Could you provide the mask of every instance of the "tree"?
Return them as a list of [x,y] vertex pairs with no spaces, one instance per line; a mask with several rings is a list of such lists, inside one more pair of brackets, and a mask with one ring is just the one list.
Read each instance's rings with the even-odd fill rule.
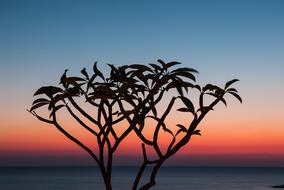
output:
[[[238,81],[238,79],[234,79],[226,83],[224,88],[221,88],[215,85],[207,84],[202,88],[198,85],[191,82],[195,82],[195,78],[194,74],[199,72],[191,68],[179,68],[172,70],[170,70],[173,66],[181,64],[178,62],[172,62],[166,63],[158,59],[159,65],[150,63],[150,67],[143,69],[147,74],[142,75],[148,77],[147,83],[143,82],[146,86],[148,95],[141,102],[145,101],[148,103],[144,106],[135,105],[134,111],[134,119],[136,116],[141,119],[137,122],[126,117],[136,127],[135,131],[142,141],[143,160],[133,185],[133,190],[138,188],[139,182],[147,165],[152,165],[152,169],[149,181],[138,189],[142,190],[147,190],[156,184],[155,179],[159,169],[166,160],[174,155],[183,147],[188,143],[193,135],[201,135],[200,130],[197,128],[199,124],[212,109],[220,102],[221,102],[227,105],[224,95],[228,94],[233,96],[242,102],[242,100],[238,93],[237,89],[231,87],[232,84]],[[184,106],[176,110],[192,116],[192,120],[188,120],[189,122],[186,126],[179,123],[174,127],[168,127],[165,122],[170,113],[173,109],[174,105],[177,101],[181,101]],[[152,119],[156,121],[155,129],[150,138],[143,134],[143,130],[148,130],[145,125],[145,120],[148,118]],[[159,135],[163,135],[164,132],[168,133],[172,138],[164,152],[163,152],[158,139]],[[198,106],[195,106],[188,96],[189,89],[195,89],[199,92]],[[156,108],[158,103],[162,101],[165,106],[166,101],[163,98],[166,91],[169,95],[165,98],[170,100],[165,109],[159,115]],[[154,150],[157,158],[153,160],[149,160],[147,155],[146,146],[146,145]],[[204,103],[206,96],[211,96],[211,99],[207,100],[207,104]],[[178,94],[170,93],[168,92],[172,90],[176,90]],[[147,85],[152,83],[151,88]]]
[[[110,74],[107,79],[97,67],[97,63],[94,64],[92,75],[89,74],[84,67],[81,71],[82,77],[71,76],[67,76],[67,69],[60,78],[60,87],[54,86],[45,86],[40,88],[35,92],[34,96],[42,96],[33,102],[29,112],[41,121],[55,126],[60,132],[87,152],[95,161],[99,167],[101,173],[107,190],[112,190],[111,181],[112,166],[114,154],[120,144],[128,135],[133,130],[142,142],[143,161],[138,172],[132,188],[134,190],[138,189],[140,179],[143,175],[145,168],[149,165],[153,166],[149,181],[140,187],[139,189],[144,190],[149,189],[155,185],[155,179],[158,171],[164,162],[169,158],[174,155],[184,146],[188,143],[193,135],[200,135],[200,130],[196,129],[198,125],[203,119],[220,101],[226,104],[224,97],[225,94],[230,94],[242,101],[236,89],[230,87],[237,79],[227,82],[224,89],[212,84],[207,84],[202,88],[195,83],[195,78],[194,74],[199,72],[191,68],[178,68],[173,70],[172,68],[181,63],[173,61],[166,64],[163,60],[158,60],[159,64],[153,64],[145,65],[139,64],[125,65],[118,67],[109,64],[110,70]],[[64,128],[57,118],[59,112],[63,109],[79,124],[96,138],[98,152],[94,151],[94,147],[87,146]],[[176,104],[184,105],[177,111],[187,113],[192,115],[192,119],[188,126],[177,124],[175,129],[168,127],[165,121]],[[162,151],[158,141],[158,137],[162,131],[171,135],[171,139],[165,152]],[[189,89],[197,89],[199,93],[199,107],[197,110],[188,96]],[[148,118],[157,122],[153,133],[150,139],[144,133],[151,127],[146,125]],[[49,118],[43,116],[35,111],[44,106],[48,107],[49,113]],[[165,94],[167,99],[170,99],[164,111],[160,115],[157,106],[161,102],[165,104]],[[157,159],[153,160],[148,159],[146,148],[151,148],[155,151]],[[92,106],[95,117],[79,103],[82,102]],[[128,125],[123,131],[115,126],[124,121],[128,121]],[[205,106],[204,99],[205,96],[211,96],[214,98],[212,102]]]

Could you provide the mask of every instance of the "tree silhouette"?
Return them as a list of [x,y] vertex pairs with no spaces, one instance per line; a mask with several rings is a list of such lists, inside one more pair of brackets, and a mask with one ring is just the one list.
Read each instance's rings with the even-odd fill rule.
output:
[[[33,103],[29,111],[41,121],[52,124],[62,133],[68,138],[89,153],[99,166],[107,190],[112,189],[111,183],[111,179],[113,155],[122,141],[131,130],[129,128],[124,131],[119,130],[114,127],[124,119],[126,114],[121,114],[117,108],[119,103],[127,104],[131,99],[132,94],[139,89],[139,91],[143,91],[134,79],[128,78],[124,75],[126,67],[115,68],[113,65],[109,65],[111,69],[110,77],[106,78],[97,67],[97,63],[95,63],[93,67],[93,73],[90,77],[85,68],[81,72],[84,77],[68,77],[66,69],[60,80],[61,87],[51,86],[45,86],[40,88],[35,92],[34,96],[42,95],[46,96],[36,99]],[[64,109],[86,130],[96,137],[98,152],[93,151],[94,147],[89,147],[69,132],[58,122],[57,115],[58,111]],[[39,115],[34,111],[43,106],[48,106],[48,110],[50,111],[49,119]],[[90,104],[93,108],[96,114],[96,117],[94,117],[84,109],[79,103],[82,98],[86,104]],[[86,119],[91,122],[91,126],[87,124]]]
[[[231,87],[231,85],[239,80],[234,79],[226,83],[223,89],[215,85],[208,84],[201,88],[198,84],[191,84],[196,81],[194,74],[199,72],[191,68],[179,68],[170,71],[171,67],[181,63],[175,62],[166,63],[161,60],[158,60],[159,64],[152,64],[144,71],[151,72],[147,74],[148,78],[148,84],[151,83],[153,88],[145,87],[149,89],[146,98],[148,106],[136,106],[134,111],[141,120],[135,125],[137,127],[135,131],[142,141],[143,160],[133,185],[133,190],[137,189],[140,180],[147,165],[152,165],[152,170],[149,181],[138,189],[143,190],[149,189],[156,184],[155,179],[158,171],[164,162],[169,158],[174,155],[184,146],[188,143],[193,135],[201,135],[200,130],[196,129],[198,125],[211,110],[220,102],[222,102],[227,105],[224,95],[228,94],[232,95],[241,102],[243,102],[236,89]],[[172,110],[174,105],[178,100],[184,105],[176,111],[188,113],[188,115],[192,115],[192,120],[185,126],[179,123],[171,127],[167,127],[165,121],[169,114]],[[145,126],[145,120],[150,118],[156,121],[155,129],[150,138],[143,134],[143,130],[148,130]],[[157,138],[165,132],[167,133],[172,137],[164,153]],[[195,89],[199,92],[199,104],[197,109],[187,95],[190,88]],[[166,91],[169,95],[165,98],[170,100],[167,105],[165,110],[163,110],[159,117],[156,109],[158,103],[162,101],[164,106],[166,101],[162,100],[163,96]],[[148,159],[147,153],[145,144],[152,148],[156,154],[156,159],[152,160]],[[206,104],[204,102],[205,96],[210,96],[214,98]],[[176,90],[178,94],[170,93],[168,92],[172,90]],[[152,109],[150,113],[149,109]]]
[[[208,84],[201,88],[199,85],[195,84],[195,78],[194,74],[199,72],[191,68],[183,68],[171,69],[181,63],[173,62],[166,63],[160,59],[157,64],[144,65],[140,64],[124,65],[119,67],[109,64],[110,70],[110,74],[107,79],[97,67],[97,63],[94,64],[92,75],[89,74],[84,67],[81,71],[82,77],[67,76],[68,69],[65,71],[60,80],[60,87],[54,86],[45,86],[40,88],[35,92],[34,96],[42,96],[33,102],[32,107],[28,111],[41,121],[54,125],[60,132],[87,152],[95,161],[99,167],[107,190],[112,190],[111,180],[113,157],[115,152],[121,143],[128,135],[133,130],[142,142],[143,162],[140,167],[133,183],[132,190],[138,189],[139,183],[147,166],[151,165],[152,169],[149,181],[145,184],[141,185],[139,189],[144,190],[149,189],[156,184],[155,179],[158,171],[164,162],[169,158],[174,155],[184,146],[188,143],[193,135],[200,135],[200,130],[196,129],[198,125],[203,119],[220,101],[227,104],[224,98],[225,94],[231,94],[241,102],[242,100],[235,88],[231,88],[232,84],[238,81],[237,78],[226,83],[224,89],[212,84]],[[64,128],[62,124],[57,119],[59,111],[65,109],[71,117],[96,138],[98,152],[94,151],[94,147],[87,146]],[[175,104],[184,105],[176,111],[186,113],[192,117],[188,125],[178,124],[173,127],[168,127],[165,121],[173,110]],[[165,131],[172,137],[165,151],[164,152],[160,146],[158,137],[162,135]],[[191,89],[196,89],[199,93],[199,103],[197,110],[188,96]],[[50,113],[48,118],[43,116],[34,111],[46,105]],[[149,119],[155,121],[156,125],[151,137],[145,135],[145,132],[154,126],[146,124]],[[153,149],[157,158],[150,160],[147,152],[147,148]],[[92,106],[95,117],[81,104],[82,102]],[[116,125],[125,121],[128,121],[128,126],[123,130]],[[212,102],[205,104],[205,96],[213,96]],[[159,103],[167,105],[165,110],[157,109]]]

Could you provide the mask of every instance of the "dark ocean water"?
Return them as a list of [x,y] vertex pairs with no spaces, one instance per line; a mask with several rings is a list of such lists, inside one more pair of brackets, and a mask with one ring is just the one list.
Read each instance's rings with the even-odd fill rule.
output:
[[[175,189],[180,190],[251,190],[272,190],[271,186],[273,185],[284,184],[284,168],[234,168],[212,167],[163,167],[157,177],[157,183],[153,190],[171,190]],[[0,189],[3,190],[103,190],[104,188],[97,168],[87,167],[59,167],[43,168],[39,167],[35,168],[29,167],[24,168],[0,168]],[[132,167],[115,167],[113,174],[113,190],[127,190],[131,189],[131,180],[132,182],[138,168]]]

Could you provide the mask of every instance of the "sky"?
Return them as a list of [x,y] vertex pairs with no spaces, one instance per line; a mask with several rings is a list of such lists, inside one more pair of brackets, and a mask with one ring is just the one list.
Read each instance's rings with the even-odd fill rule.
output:
[[[228,98],[228,107],[220,105],[199,125],[203,136],[194,138],[190,144],[182,149],[169,163],[199,166],[284,166],[284,102],[283,98],[284,88],[284,2],[280,0],[192,0],[162,1],[154,0],[135,1],[98,1],[52,0],[48,1],[38,0],[0,0],[0,7],[0,116],[0,166],[33,165],[87,165],[93,163],[86,153],[59,133],[56,129],[37,120],[25,110],[31,106],[34,91],[41,86],[58,84],[59,78],[67,67],[71,73],[78,74],[83,67],[91,69],[93,62],[98,60],[100,68],[106,73],[106,63],[117,65],[136,63],[146,64],[161,59],[168,61],[180,61],[185,66],[197,69],[199,73],[197,80],[200,84],[213,83],[223,86],[226,81],[235,78],[241,79],[236,85],[243,99],[243,105],[232,98]],[[136,143],[132,142],[135,138],[129,138],[119,150],[117,164],[126,164],[138,156]]]

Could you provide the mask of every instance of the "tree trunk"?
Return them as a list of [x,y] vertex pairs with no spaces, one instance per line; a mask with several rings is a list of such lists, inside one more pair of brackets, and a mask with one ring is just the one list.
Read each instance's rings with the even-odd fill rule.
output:
[[140,180],[143,174],[147,164],[146,161],[144,161],[140,168],[138,173],[133,184],[132,190],[137,190]]
[[104,177],[105,189],[108,190],[112,190],[111,180],[110,175],[107,175],[105,176]]
[[160,159],[154,167],[153,167],[149,182],[142,186],[139,190],[147,190],[154,186],[156,183],[155,179],[158,171],[163,163],[164,163],[165,159]]

